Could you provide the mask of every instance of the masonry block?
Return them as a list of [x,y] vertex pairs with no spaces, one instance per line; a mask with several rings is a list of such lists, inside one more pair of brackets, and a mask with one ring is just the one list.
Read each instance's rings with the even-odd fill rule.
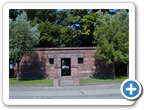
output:
[[71,60],[71,67],[78,67],[78,60],[77,59],[79,58],[75,57],[72,57]]
[[53,86],[59,86],[59,79],[54,79],[53,82]]
[[55,73],[53,73],[57,76],[54,78],[60,78],[61,76],[61,68],[57,67],[55,67]]
[[76,66],[75,68],[71,68],[71,77],[73,78],[77,78],[78,76],[78,68]]
[[74,81],[74,86],[79,86],[80,85],[79,78],[75,78]]
[[61,67],[61,59],[59,58],[54,58],[54,67]]
[[[77,78],[81,77],[86,77],[90,75],[92,75],[95,77],[112,76],[112,67],[108,64],[106,65],[104,64],[100,61],[98,61],[91,57],[97,54],[97,50],[93,49],[93,47],[64,47],[62,48],[35,48],[35,55],[34,53],[33,57],[24,57],[21,59],[20,66],[20,77],[31,78],[44,78],[48,76],[50,78],[55,78],[55,79],[63,77],[61,75],[61,59],[64,58],[70,58],[71,60],[71,75],[70,77],[74,79]],[[82,64],[78,64],[78,58],[83,58],[83,62]],[[54,60],[54,64],[50,64],[49,59],[49,58],[53,58]],[[15,74],[16,76],[17,65],[15,62],[15,68],[14,66]],[[78,79],[76,79],[75,84],[76,85],[78,85],[79,84]],[[58,83],[56,79],[54,85],[59,85],[56,83]],[[68,76],[64,76],[67,78],[68,78]]]

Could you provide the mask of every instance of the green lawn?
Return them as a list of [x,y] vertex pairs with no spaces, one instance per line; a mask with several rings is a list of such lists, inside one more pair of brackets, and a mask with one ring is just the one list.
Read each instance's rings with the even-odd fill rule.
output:
[[[9,78],[9,84],[53,84],[53,80],[51,79],[19,79],[19,82],[16,81],[16,78]],[[80,79],[80,83],[94,83],[109,82],[121,82],[129,78],[125,76],[119,76],[115,78],[117,79],[113,80],[112,78],[86,78]]]
[[19,82],[16,81],[16,78],[9,78],[9,84],[53,84],[53,80],[51,79],[19,79]]
[[88,78],[80,79],[80,83],[95,83],[108,82],[121,82],[129,78],[125,76],[119,76],[115,78],[117,79],[113,80],[112,78]]

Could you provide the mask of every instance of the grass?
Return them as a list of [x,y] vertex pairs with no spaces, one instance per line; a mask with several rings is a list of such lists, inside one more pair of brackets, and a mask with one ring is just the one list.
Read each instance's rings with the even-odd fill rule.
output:
[[53,80],[51,79],[19,79],[19,82],[16,81],[16,78],[9,78],[9,84],[53,84]]
[[[16,78],[9,78],[9,84],[53,84],[53,80],[51,79],[19,79],[19,82],[16,81]],[[121,82],[129,78],[125,76],[119,76],[115,78],[117,79],[113,80],[113,78],[86,78],[80,79],[80,83],[94,83],[109,82]]]
[[117,79],[113,80],[113,78],[86,78],[80,79],[80,83],[95,83],[108,82],[121,82],[129,78],[126,76],[119,76],[115,78]]

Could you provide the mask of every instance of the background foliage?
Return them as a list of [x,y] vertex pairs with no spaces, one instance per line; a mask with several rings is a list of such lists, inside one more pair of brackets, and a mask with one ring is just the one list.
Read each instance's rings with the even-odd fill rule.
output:
[[[129,31],[129,14],[128,16],[129,10],[123,10],[111,11],[108,9],[65,9],[61,10],[57,9],[10,9],[9,12],[10,22],[15,22],[17,17],[24,11],[27,13],[27,18],[28,22],[30,25],[28,28],[37,26],[38,31],[37,29],[36,33],[40,33],[39,38],[36,40],[39,40],[39,43],[34,43],[37,44],[32,46],[39,47],[89,47],[87,46],[93,47],[97,47],[96,49],[98,50],[100,55],[99,58],[103,59],[103,61],[110,63],[115,62],[116,66],[120,65],[124,63],[126,64],[128,63],[128,59]],[[19,44],[27,45],[27,47],[29,43],[26,39],[24,34],[21,39],[13,38],[13,40],[10,40],[10,48],[12,47],[11,45],[12,43],[14,48],[18,47]],[[25,49],[19,49],[21,50],[15,49],[16,52],[17,51],[23,51],[28,49],[26,46]],[[15,32],[11,31],[10,34],[11,36],[15,36]],[[10,24],[10,31],[14,26],[14,24]],[[18,56],[13,54],[12,60]],[[23,33],[25,31],[26,33],[26,29],[23,29]],[[12,53],[14,50],[10,49],[13,50],[9,53]],[[30,40],[34,41],[34,38]],[[99,56],[95,56],[96,59]],[[19,29],[23,28],[21,26]],[[39,28],[38,26],[37,24],[39,24]],[[17,45],[16,47],[16,43],[17,41]]]
[[[37,24],[39,24],[39,28],[38,29],[40,33],[40,43],[35,47],[76,47],[91,46],[95,46],[95,44],[93,44],[94,38],[93,34],[94,28],[94,26],[93,26],[96,16],[96,12],[101,9],[64,9],[60,11],[57,9],[19,9],[21,10],[15,9],[10,9],[9,11],[9,15],[11,19],[15,20],[18,15],[19,15],[24,11],[27,13],[28,21],[30,21],[30,24],[32,27],[36,25]],[[106,12],[113,14],[107,9],[107,10],[102,9],[101,11],[105,13]]]

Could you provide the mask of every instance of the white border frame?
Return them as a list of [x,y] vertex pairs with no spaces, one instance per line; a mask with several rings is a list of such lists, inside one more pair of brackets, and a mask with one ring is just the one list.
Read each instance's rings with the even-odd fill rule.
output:
[[125,99],[9,99],[9,68],[8,70],[9,64],[9,41],[8,43],[9,35],[9,9],[129,9],[129,79],[135,79],[135,7],[133,4],[129,3],[6,3],[3,7],[3,102],[7,105],[130,105],[134,103],[134,101],[130,101]]

